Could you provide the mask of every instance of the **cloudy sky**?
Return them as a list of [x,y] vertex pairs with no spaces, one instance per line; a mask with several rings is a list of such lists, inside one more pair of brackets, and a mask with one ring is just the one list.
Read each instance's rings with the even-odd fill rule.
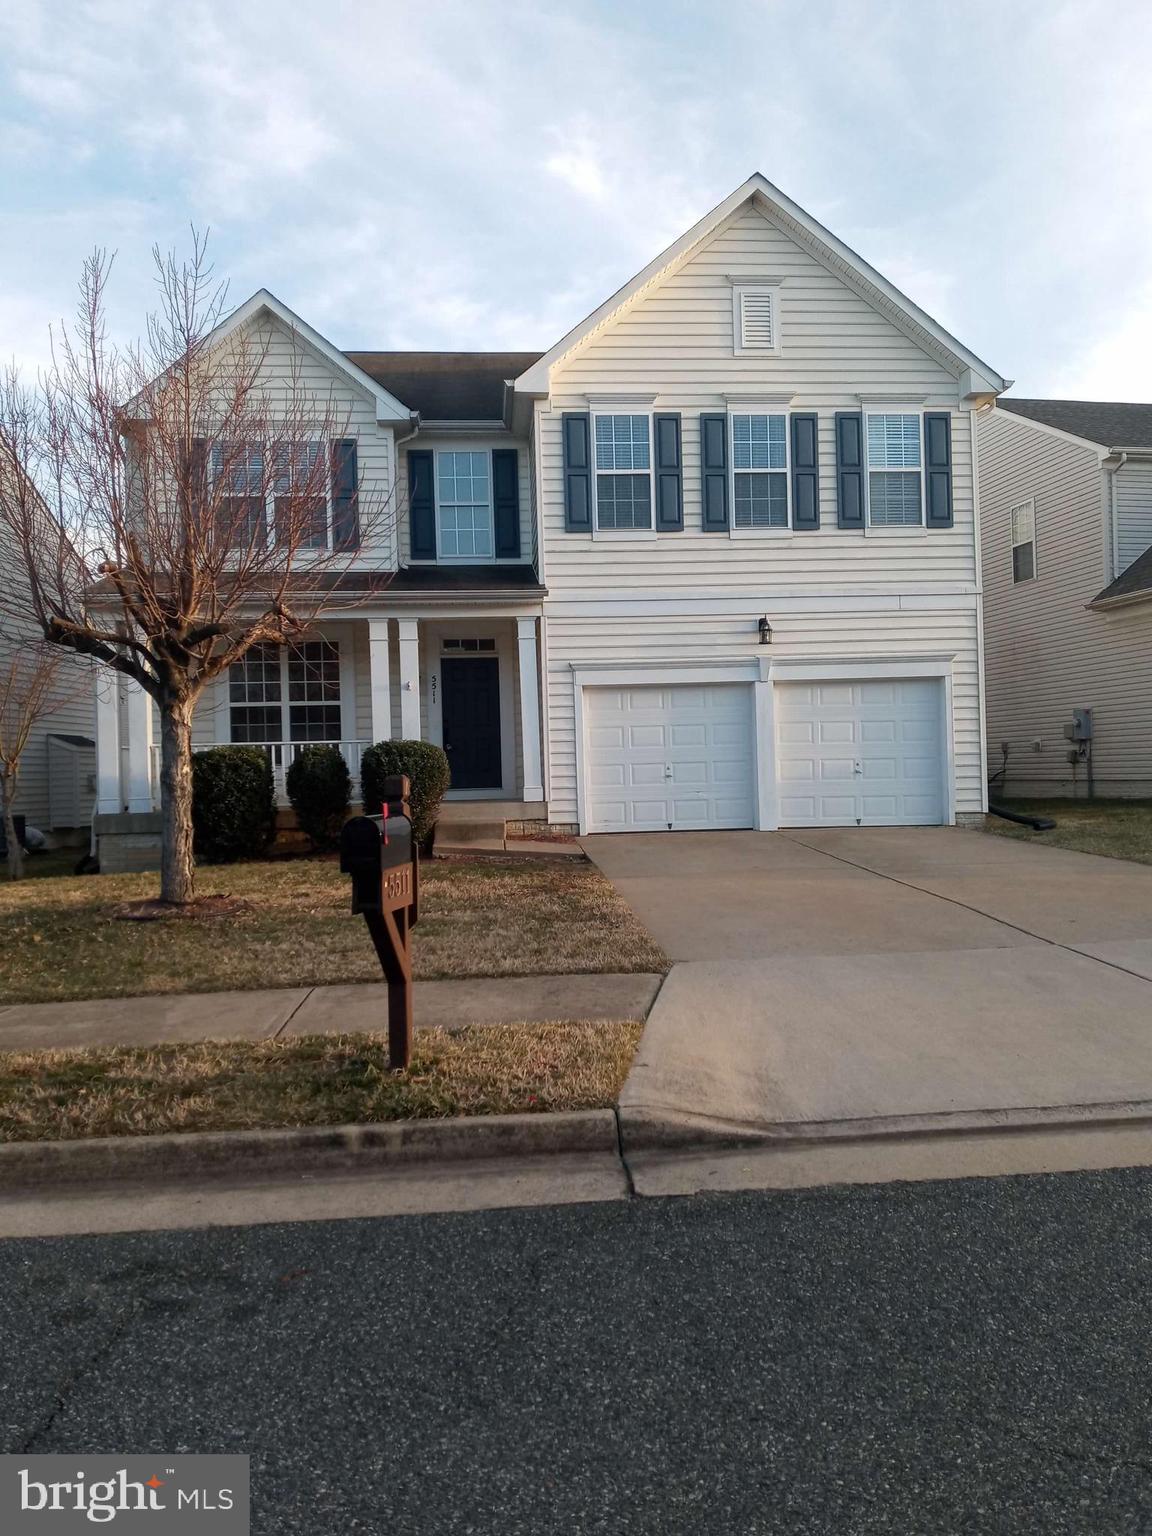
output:
[[1152,401],[1152,4],[1140,0],[734,0],[583,0],[423,0],[24,0],[0,8],[0,354],[34,365],[45,356],[48,323],[71,308],[80,261],[96,245],[118,251],[113,322],[125,339],[137,335],[150,300],[150,248],[185,245],[189,226],[210,227],[216,266],[237,302],[265,285],[343,348],[545,348],[757,168],[1017,384],[1014,393]]

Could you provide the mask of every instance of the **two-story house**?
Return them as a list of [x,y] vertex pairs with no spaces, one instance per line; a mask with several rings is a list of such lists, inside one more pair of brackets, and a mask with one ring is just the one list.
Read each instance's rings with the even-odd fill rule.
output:
[[[354,772],[365,743],[393,735],[441,742],[451,760],[454,798],[495,801],[476,813],[594,831],[951,823],[985,808],[980,590],[974,501],[974,408],[995,398],[1005,382],[814,219],[756,174],[543,355],[340,352],[266,293],[258,293],[227,322],[292,337],[348,411],[361,481],[403,487],[405,511],[387,560],[396,572],[371,600],[287,651],[253,651],[197,713],[198,741],[265,743],[279,772],[303,740],[340,742]],[[148,708],[132,693],[101,704],[101,806],[146,809],[154,799]]]
[[1152,793],[1152,404],[1005,397],[979,415],[981,537],[985,597],[989,764],[994,790],[1001,795],[1146,796]]

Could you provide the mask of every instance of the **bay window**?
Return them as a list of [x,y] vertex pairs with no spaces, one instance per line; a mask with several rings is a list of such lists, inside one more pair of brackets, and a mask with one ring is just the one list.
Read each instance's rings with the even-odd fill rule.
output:
[[869,412],[866,417],[865,445],[867,460],[867,493],[869,525],[875,527],[921,526],[923,520],[922,451],[922,421],[919,412]]
[[650,416],[646,414],[596,414],[594,420],[596,527],[601,530],[651,530],[653,526]]

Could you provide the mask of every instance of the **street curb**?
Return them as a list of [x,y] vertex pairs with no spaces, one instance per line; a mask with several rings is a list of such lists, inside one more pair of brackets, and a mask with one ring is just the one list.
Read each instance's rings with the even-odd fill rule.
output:
[[455,1119],[397,1121],[377,1124],[0,1143],[0,1191],[28,1193],[33,1188],[122,1181],[151,1181],[179,1178],[281,1174],[300,1176],[346,1171],[395,1170],[418,1164],[598,1152],[618,1154],[617,1124],[613,1109],[571,1112],[463,1117]]
[[755,1146],[810,1147],[847,1142],[881,1142],[885,1140],[966,1133],[1011,1132],[1152,1124],[1152,1101],[1119,1101],[1072,1105],[944,1112],[830,1121],[758,1122],[733,1121],[662,1107],[621,1104],[618,1111],[621,1147],[625,1156],[640,1151],[731,1150]]

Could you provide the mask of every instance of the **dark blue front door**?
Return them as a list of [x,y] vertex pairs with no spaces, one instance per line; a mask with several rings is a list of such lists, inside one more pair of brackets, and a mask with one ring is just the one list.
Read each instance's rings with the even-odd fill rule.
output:
[[499,663],[496,657],[442,658],[442,728],[444,748],[450,763],[452,787],[456,789],[500,789],[502,785],[499,679]]

